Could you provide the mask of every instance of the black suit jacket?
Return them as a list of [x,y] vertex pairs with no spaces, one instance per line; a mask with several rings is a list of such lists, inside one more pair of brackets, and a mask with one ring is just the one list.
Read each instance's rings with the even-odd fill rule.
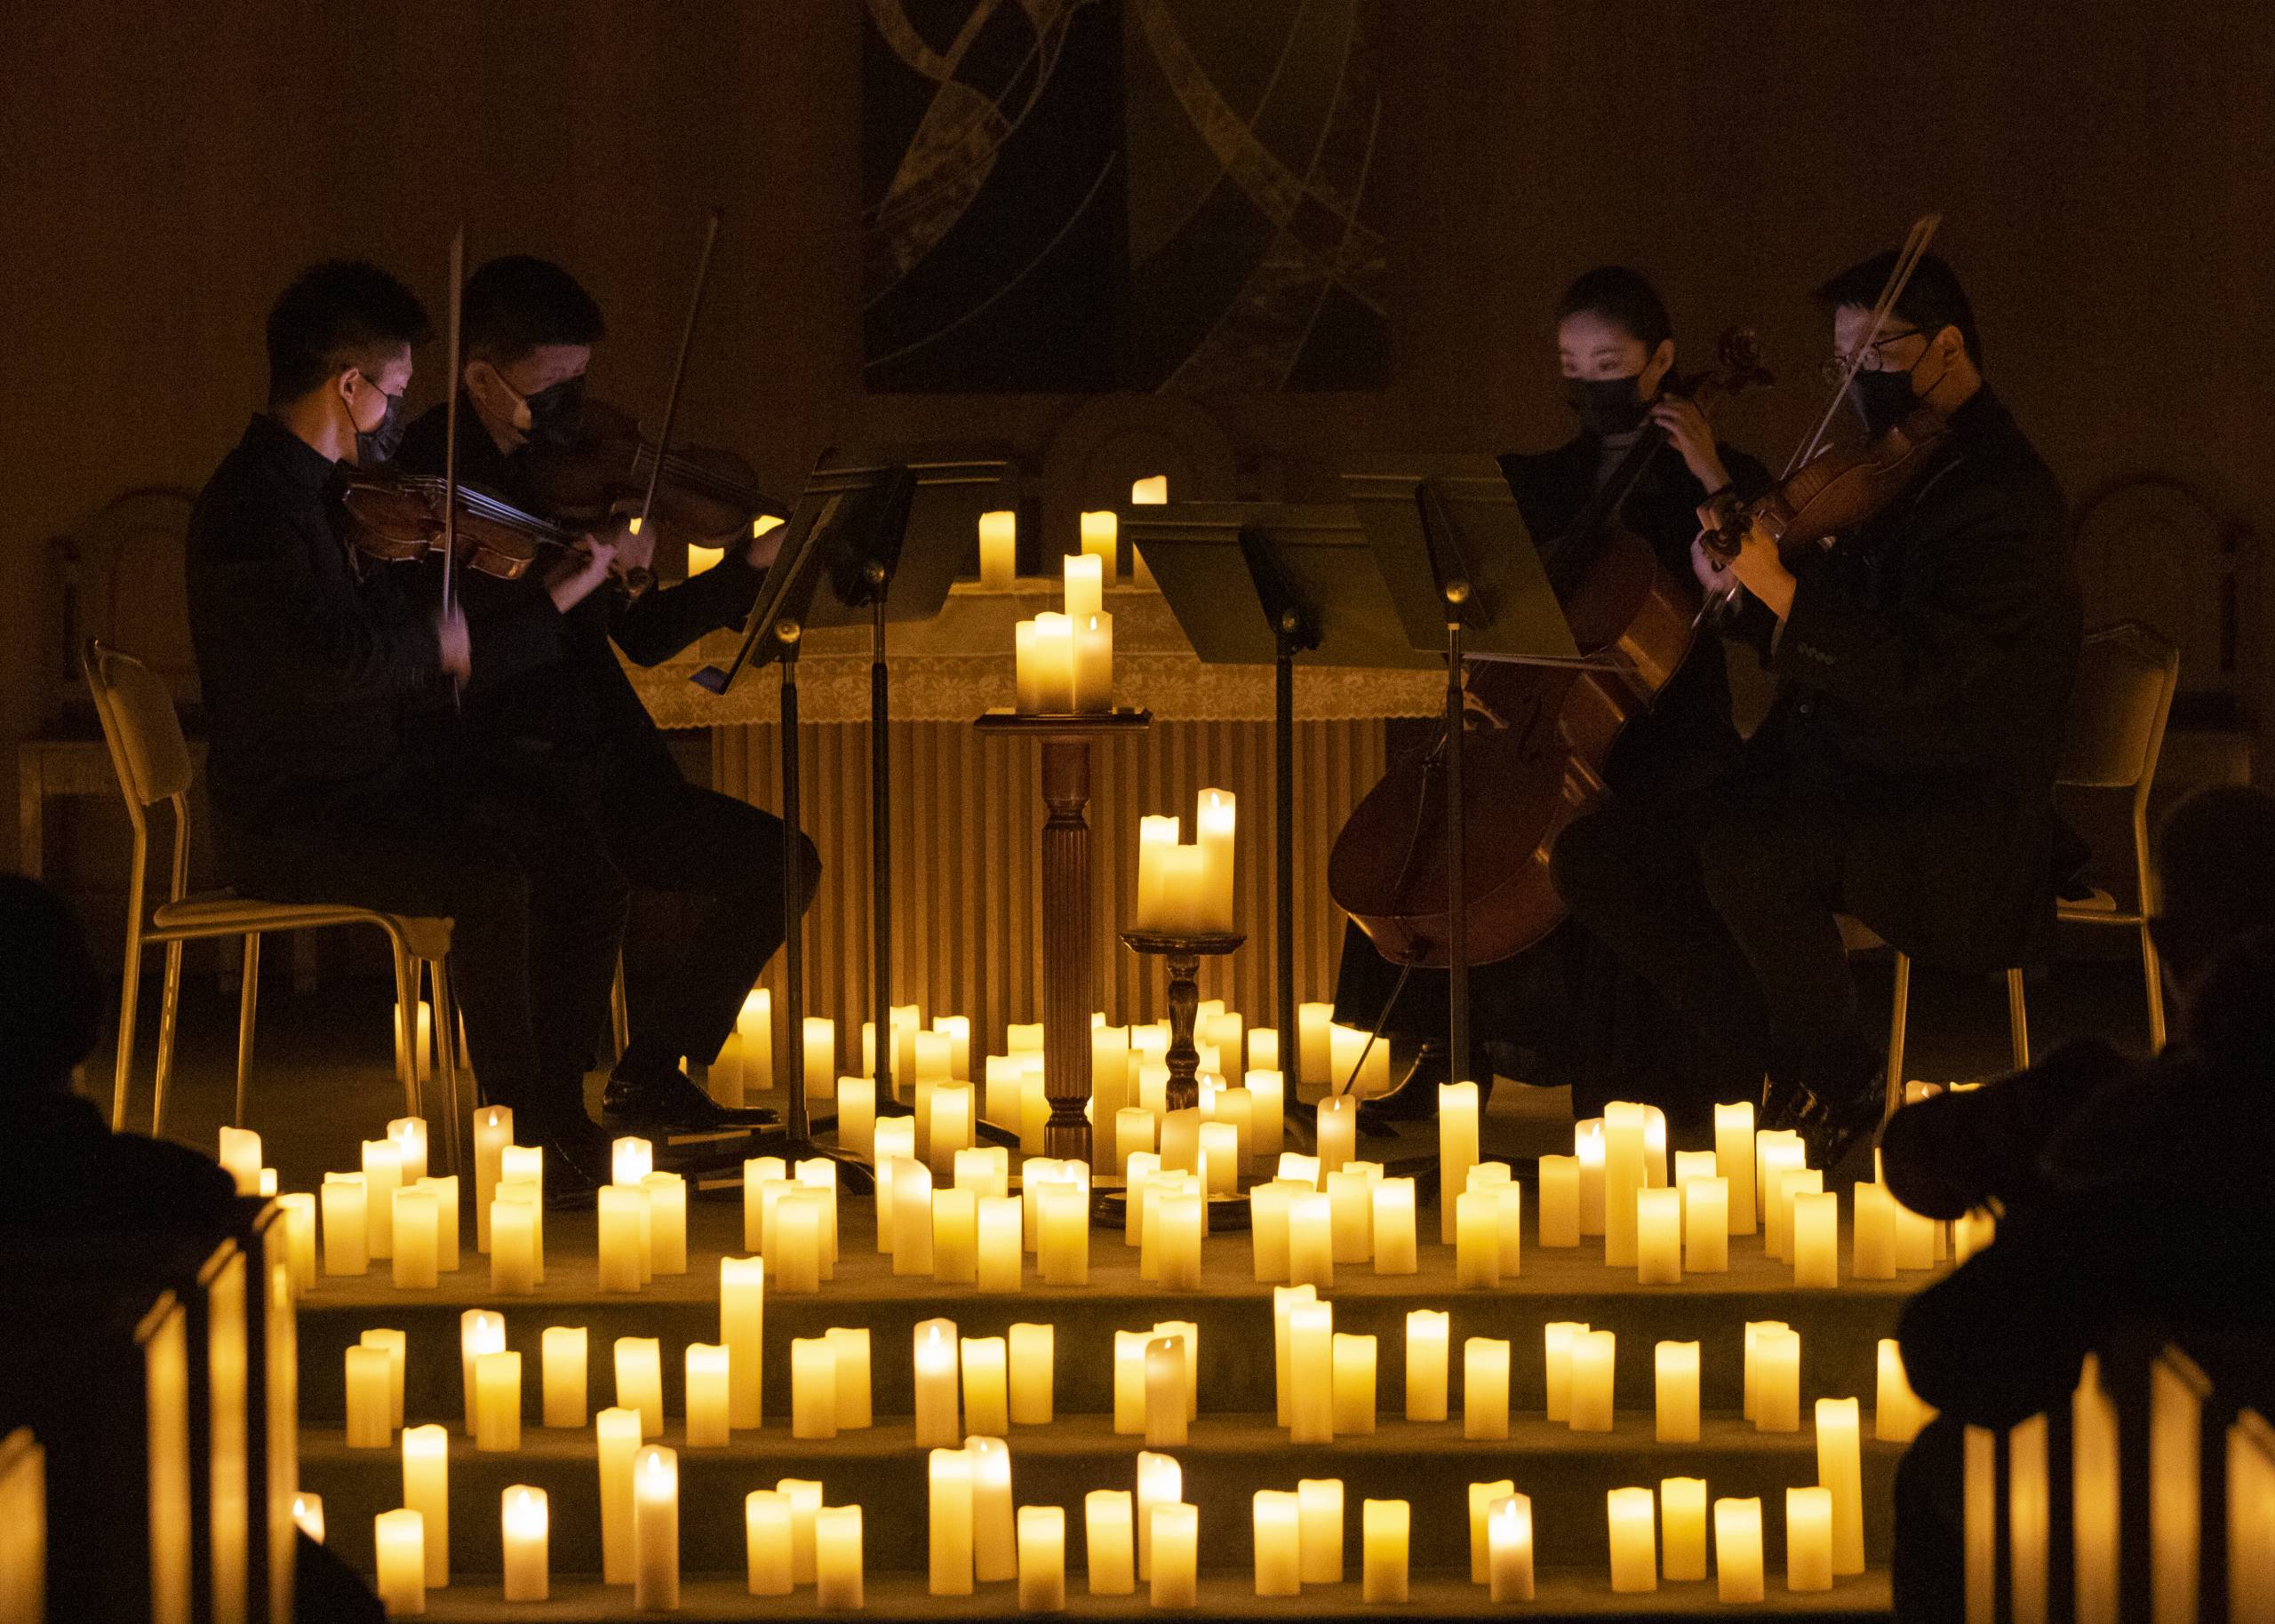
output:
[[1868,524],[1827,548],[1805,545],[1787,559],[1800,584],[1782,629],[1760,605],[1750,604],[1744,621],[1782,689],[1749,751],[1758,767],[1817,776],[1845,791],[1861,818],[1857,872],[1871,897],[1858,911],[1866,923],[1904,952],[1959,968],[2000,968],[2019,962],[2050,908],[2055,822],[2051,799],[2081,635],[2081,616],[2059,485],[2003,405],[1986,386],[1953,413],[1950,443]]

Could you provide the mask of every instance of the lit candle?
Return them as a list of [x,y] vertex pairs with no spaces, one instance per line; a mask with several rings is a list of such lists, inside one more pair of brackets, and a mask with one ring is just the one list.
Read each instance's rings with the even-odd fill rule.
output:
[[1656,1407],[1656,1438],[1661,1442],[1696,1443],[1700,1437],[1700,1344],[1696,1341],[1661,1341],[1655,1347]]
[[476,1448],[485,1452],[517,1452],[521,1440],[521,1354],[515,1351],[483,1353],[475,1361],[477,1403],[475,1435]]
[[1032,694],[1036,712],[1063,714],[1073,710],[1073,625],[1064,613],[1044,611],[1034,618],[1026,653],[1032,664],[1034,675],[1029,682],[1022,685]]
[[1337,1436],[1373,1434],[1376,1429],[1377,1338],[1372,1334],[1337,1333],[1332,1338],[1334,1429]]
[[[315,1196],[309,1192],[288,1192],[276,1198],[285,1222],[287,1249],[295,1294],[302,1294],[313,1287],[315,1279],[317,1232]],[[455,1210],[450,1216],[455,1233]]]
[[1833,1577],[1832,1498],[1830,1491],[1819,1485],[1786,1487],[1786,1516],[1787,1590],[1799,1593],[1821,1592],[1832,1589]]
[[1185,1360],[1180,1339],[1156,1335],[1146,1340],[1144,1354],[1145,1395],[1144,1406],[1145,1443],[1152,1448],[1180,1446],[1186,1443]]
[[1412,1178],[1382,1178],[1372,1189],[1372,1232],[1375,1271],[1377,1275],[1417,1273],[1417,1268],[1415,1214],[1417,1185]]
[[524,1485],[507,1486],[501,1494],[501,1521],[503,1559],[503,1599],[508,1602],[540,1602],[548,1598],[549,1501],[545,1489]]
[[1205,1198],[1195,1190],[1157,1192],[1153,1204],[1160,1236],[1160,1286],[1166,1291],[1189,1291],[1198,1289],[1200,1282]]
[[1571,1344],[1568,1421],[1572,1431],[1608,1432],[1613,1429],[1616,1337],[1612,1331],[1587,1329],[1574,1334]]
[[1889,1279],[1895,1278],[1897,1205],[1886,1187],[1874,1182],[1858,1182],[1854,1188],[1852,1275],[1856,1279]]
[[1441,1243],[1456,1244],[1458,1198],[1467,1190],[1470,1172],[1479,1159],[1480,1091],[1473,1082],[1441,1083],[1438,1088],[1439,1109]]
[[635,1570],[634,1548],[634,1468],[642,1437],[642,1421],[637,1410],[619,1407],[603,1410],[595,1417],[596,1456],[600,1489],[604,1583],[627,1584],[633,1582]]
[[1152,1512],[1151,1534],[1150,1604],[1154,1609],[1187,1609],[1197,1605],[1197,1563],[1198,1508],[1181,1502],[1154,1506]]
[[[1706,1485],[1704,1479],[1692,1477],[1670,1477],[1660,1480],[1659,1510],[1663,1536],[1663,1576],[1669,1581],[1700,1581],[1707,1577]],[[1614,1537],[1615,1560],[1617,1564],[1617,1532],[1615,1524]]]
[[1404,1604],[1409,1599],[1410,1507],[1405,1500],[1362,1500],[1362,1600],[1368,1603]]
[[1658,1581],[1654,1520],[1654,1498],[1649,1489],[1636,1487],[1607,1491],[1612,1591],[1616,1594],[1635,1594],[1655,1591]]
[[978,522],[980,585],[990,590],[1010,590],[1016,577],[1017,514],[1012,510],[994,510],[979,513]]
[[1819,1484],[1831,1496],[1832,1572],[1837,1576],[1862,1574],[1865,1563],[1861,1481],[1860,1402],[1856,1397],[1816,1399],[1815,1405],[1816,1439]]
[[1677,1151],[1674,1156],[1673,1187],[1680,1191],[1694,1180],[1720,1176],[1717,1160],[1713,1151]]
[[1605,1206],[1603,1124],[1601,1118],[1589,1118],[1575,1123],[1575,1158],[1578,1167],[1580,1230],[1584,1237],[1605,1234]]
[[749,1429],[762,1424],[762,1355],[765,1269],[762,1257],[722,1257],[720,1267],[720,1341],[728,1349],[729,1426]]
[[994,1294],[1016,1293],[1020,1289],[1023,1262],[1022,1240],[1023,1203],[1019,1197],[986,1197],[978,1201],[975,1283],[979,1292]]
[[501,1174],[502,1150],[512,1142],[514,1130],[512,1109],[491,1105],[475,1111],[474,1119],[475,1165],[475,1209],[477,1220],[477,1250],[489,1252],[491,1206]]
[[1112,709],[1113,679],[1113,615],[1099,611],[1072,618],[1072,693],[1074,711],[1102,713]]
[[793,1414],[792,1437],[802,1439],[826,1439],[838,1436],[837,1379],[838,1366],[837,1353],[824,1337],[791,1339]]
[[811,1584],[817,1581],[817,1549],[818,1519],[823,1509],[823,1485],[818,1480],[778,1478],[775,1488],[790,1507],[792,1550],[792,1580],[794,1585]]
[[423,1526],[426,1583],[433,1588],[448,1585],[450,1568],[448,1469],[448,1429],[433,1424],[405,1429],[402,1436],[403,1501],[405,1507],[420,1514]]
[[619,1337],[612,1345],[617,1406],[633,1410],[639,1415],[643,1440],[659,1436],[663,1429],[660,1344],[657,1338]]
[[1874,1436],[1877,1441],[1909,1444],[1924,1424],[1928,1412],[1910,1386],[1896,1339],[1881,1338],[1877,1343],[1877,1377]]
[[467,1310],[460,1315],[460,1343],[464,1429],[471,1436],[475,1430],[478,1410],[478,1389],[475,1377],[477,1361],[482,1355],[505,1350],[506,1329],[503,1316],[489,1310]]
[[1133,1527],[1132,1495],[1130,1491],[1093,1490],[1084,1497],[1087,1588],[1091,1596],[1133,1594],[1136,1581]]
[[1511,1493],[1491,1499],[1485,1511],[1485,1564],[1490,1599],[1497,1603],[1532,1601],[1535,1592],[1533,1532],[1529,1497]]
[[1332,1306],[1327,1302],[1296,1302],[1289,1307],[1289,1421],[1293,1443],[1324,1443],[1333,1441],[1332,1366]]
[[[934,1184],[929,1169],[921,1162],[904,1156],[890,1160],[890,1198],[893,1218],[893,1272],[895,1276],[934,1275]],[[878,1137],[882,1142],[889,1122],[878,1123]]]
[[307,1492],[296,1492],[293,1498],[292,1513],[295,1524],[315,1544],[325,1543],[325,1521],[323,1496]]
[[1005,1337],[961,1337],[962,1394],[966,1429],[973,1434],[993,1437],[1006,1434],[1010,1423],[1009,1360]]
[[635,1495],[634,1527],[634,1607],[640,1611],[675,1611],[679,1605],[679,1535],[677,1456],[674,1450],[661,1445],[645,1445],[640,1450],[635,1468]]
[[1065,1513],[1061,1507],[1028,1506],[1019,1508],[1017,1516],[1017,1560],[1019,1609],[1027,1612],[1057,1612],[1066,1606]]
[[1291,1201],[1297,1193],[1308,1192],[1308,1188],[1294,1181],[1275,1180],[1252,1187],[1249,1194],[1254,1278],[1260,1283],[1285,1282],[1289,1273],[1289,1215]]
[[321,1190],[323,1249],[323,1272],[329,1276],[362,1275],[367,1271],[370,1259],[367,1221],[368,1194],[363,1174],[327,1173]]
[[1039,1276],[1046,1285],[1087,1286],[1089,1276],[1089,1195],[1086,1184],[1055,1182],[1045,1183],[1034,1191],[1039,1231],[1037,1254]]
[[404,1508],[377,1514],[374,1520],[377,1581],[375,1586],[387,1617],[421,1616],[426,1612],[426,1589],[423,1519],[419,1509]]
[[971,1455],[963,1448],[933,1447],[929,1453],[929,1594],[936,1596],[970,1595],[974,1588],[972,1466]]
[[1768,1191],[1764,1222],[1764,1255],[1790,1263],[1793,1258],[1793,1217],[1796,1202],[1801,1195],[1822,1192],[1822,1171],[1779,1164],[1772,1166],[1765,1174]]
[[858,1611],[864,1605],[862,1512],[858,1506],[821,1508],[814,1513],[816,1607],[823,1611]]
[[1234,854],[1236,797],[1229,791],[1203,787],[1197,795],[1196,842],[1200,853],[1203,927],[1215,932],[1231,932],[1234,918]]
[[643,1235],[648,1225],[648,1199],[645,1191],[635,1184],[629,1186],[612,1184],[598,1190],[599,1287],[605,1292],[638,1292],[643,1281]]
[[1332,1239],[1332,1205],[1329,1196],[1317,1191],[1297,1191],[1288,1203],[1288,1277],[1292,1283],[1326,1288],[1334,1285],[1334,1257]]
[[1169,500],[1167,474],[1159,474],[1133,481],[1130,492],[1130,506],[1165,505]]
[[[1766,1252],[1770,1247],[1773,1232],[1769,1230],[1776,1177],[1785,1171],[1800,1169],[1805,1164],[1805,1149],[1797,1134],[1779,1131],[1764,1131],[1754,1134],[1755,1158],[1752,1171],[1759,1218],[1764,1226]],[[1769,1252],[1773,1257],[1782,1257],[1782,1252]]]
[[1728,1181],[1718,1175],[1695,1177],[1680,1185],[1684,1227],[1684,1269],[1690,1273],[1727,1272],[1730,1204]]
[[611,1141],[611,1182],[618,1186],[636,1187],[653,1168],[653,1146],[650,1140],[635,1136],[620,1136]]
[[1330,1243],[1334,1262],[1367,1262],[1372,1255],[1372,1198],[1375,1182],[1380,1173],[1379,1165],[1354,1163],[1341,1171],[1327,1174],[1324,1183],[1329,1205]]
[[537,1240],[540,1207],[534,1199],[523,1199],[520,1190],[501,1183],[484,1222],[491,1260],[490,1284],[493,1294],[529,1294],[534,1291],[537,1278]]
[[873,1424],[870,1333],[867,1327],[830,1327],[823,1337],[836,1360],[835,1392],[837,1424],[840,1430],[867,1429]]
[[978,1190],[968,1189],[937,1189],[932,1192],[931,1270],[934,1279],[944,1283],[973,1284],[978,1277],[978,1215],[980,1199]]
[[1015,1579],[1018,1572],[1017,1541],[1010,1451],[1001,1438],[975,1437],[966,1439],[964,1452],[970,1461],[971,1506],[973,1577],[980,1583]]
[[1716,1170],[1727,1185],[1730,1234],[1753,1234],[1756,1222],[1754,1106],[1749,1102],[1719,1104],[1714,1108],[1714,1135]]
[[1114,1334],[1114,1429],[1118,1435],[1138,1436],[1145,1431],[1145,1348],[1152,1335],[1146,1332],[1116,1330]]
[[390,1394],[392,1356],[385,1347],[359,1345],[347,1348],[345,1354],[346,1443],[349,1448],[387,1448],[393,1440]]
[[1505,1439],[1508,1436],[1510,1346],[1506,1340],[1474,1337],[1465,1340],[1464,1437],[1468,1439]]
[[1545,1247],[1576,1247],[1580,1242],[1579,1165],[1576,1157],[1545,1155],[1539,1158],[1539,1244]]
[[1590,1329],[1584,1322],[1549,1322],[1544,1325],[1545,1398],[1545,1416],[1549,1421],[1569,1420],[1572,1353],[1576,1340]]
[[1055,1378],[1055,1329],[1050,1323],[1023,1323],[1010,1325],[1008,1338],[1008,1407],[1010,1422],[1018,1425],[1050,1425],[1053,1420]]
[[1297,1496],[1294,1492],[1257,1490],[1252,1497],[1255,1592],[1260,1597],[1299,1596],[1302,1583],[1300,1555],[1300,1513]]
[[920,1447],[952,1447],[962,1435],[958,1420],[958,1339],[955,1323],[944,1318],[918,1323],[914,1333],[914,1444]]
[[230,1174],[235,1185],[235,1193],[242,1196],[257,1194],[263,1157],[260,1137],[257,1132],[224,1126],[220,1128],[218,1159],[223,1170]]
[[746,1092],[763,1092],[774,1087],[773,1047],[773,1025],[770,991],[762,987],[752,989],[745,995],[736,1025],[742,1089]]
[[682,1275],[687,1272],[686,1217],[687,1190],[684,1178],[678,1174],[664,1171],[648,1173],[639,1186],[647,1198],[649,1274]]
[[[1833,1192],[1796,1194],[1792,1204],[1793,1285],[1800,1289],[1832,1289],[1838,1286],[1838,1195]],[[1792,1182],[1790,1174],[1786,1181],[1789,1189]]]
[[1798,1333],[1782,1325],[1763,1324],[1757,1328],[1755,1338],[1754,1417],[1758,1431],[1797,1432],[1800,1425],[1800,1340]]
[[[928,1146],[927,1164],[935,1174],[936,1183],[952,1174],[954,1152],[974,1143],[975,1092],[969,1085],[957,1085],[946,1080],[919,1079],[920,1099],[929,1088],[929,1134],[920,1122],[920,1137]],[[925,1033],[922,1037],[935,1038],[938,1034]]]
[[587,1421],[588,1337],[587,1328],[554,1326],[544,1329],[540,1338],[543,1425],[548,1428],[582,1428]]
[[1635,1191],[1632,1201],[1636,1208],[1636,1265],[1638,1284],[1673,1284],[1680,1281],[1681,1202],[1679,1191],[1671,1188],[1645,1188]]
[[1457,1197],[1456,1285],[1462,1287],[1497,1287],[1500,1282],[1501,1233],[1498,1194],[1489,1188],[1465,1190]]
[[684,1384],[686,1398],[686,1445],[690,1448],[724,1446],[730,1440],[730,1358],[727,1348],[718,1344],[689,1343],[684,1354]]
[[1760,1333],[1766,1326],[1784,1327],[1784,1322],[1764,1322],[1746,1321],[1743,1327],[1743,1419],[1752,1422],[1758,1418],[1757,1395],[1760,1365],[1758,1344]]
[[1105,579],[1118,580],[1117,561],[1118,514],[1113,509],[1083,511],[1080,516],[1080,532],[1082,557],[1098,559]]
[[[837,1135],[841,1146],[880,1166],[882,1158],[876,1147],[877,1126],[875,1080],[871,1077],[840,1077],[836,1082]],[[880,1226],[880,1243],[888,1241],[887,1226]],[[888,1244],[881,1244],[881,1250],[889,1250]]]
[[394,1253],[391,1270],[392,1284],[398,1289],[428,1289],[438,1284],[439,1215],[434,1196],[423,1190],[398,1189],[393,1193]]
[[794,1586],[793,1576],[793,1515],[788,1497],[778,1490],[753,1490],[745,1496],[747,1593],[763,1597],[792,1595]]
[[770,1281],[775,1291],[786,1294],[811,1294],[818,1292],[825,1273],[827,1215],[830,1204],[827,1193],[802,1186],[784,1192],[775,1200],[774,1234],[767,1254],[771,1264]]
[[1720,1498],[1713,1501],[1715,1558],[1718,1600],[1723,1603],[1760,1603],[1765,1600],[1760,1501],[1758,1498]]
[[1405,1416],[1411,1421],[1441,1421],[1447,1419],[1449,1353],[1449,1316],[1442,1310],[1410,1310],[1406,1316],[1405,1366]]
[[1637,1192],[1645,1188],[1645,1120],[1642,1105],[1632,1102],[1615,1101],[1607,1103],[1603,1122],[1604,1170],[1605,1261],[1608,1266],[1630,1266],[1637,1263]]
[[439,1272],[455,1272],[461,1267],[459,1200],[459,1180],[455,1174],[443,1177],[426,1176],[418,1180],[414,1189],[433,1199],[436,1218],[436,1267]]

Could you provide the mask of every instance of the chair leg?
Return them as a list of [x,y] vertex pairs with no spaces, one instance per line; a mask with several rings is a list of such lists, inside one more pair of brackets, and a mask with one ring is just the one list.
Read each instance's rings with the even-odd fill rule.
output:
[[1895,956],[1894,984],[1888,1055],[1886,1115],[1892,1116],[1903,1103],[1911,961],[1906,954],[1897,952]]
[[2024,972],[2020,967],[2011,967],[2006,973],[2012,1058],[2014,1070],[2018,1072],[2028,1069],[2030,1063],[2030,1048]]
[[613,1042],[617,1059],[621,1060],[629,1045],[628,1002],[627,995],[625,972],[621,952],[617,959],[611,990],[611,1001]]
[[416,1041],[417,964],[402,941],[389,933],[394,953],[396,996],[394,1007],[395,1071],[409,1105],[408,1114],[418,1115],[419,1090],[414,1056]]
[[130,902],[131,913],[124,960],[111,1127],[114,1132],[124,1132],[139,1011],[140,985],[143,949],[140,922],[140,898],[139,893]]
[[2152,1049],[2159,1052],[2167,1041],[2159,959],[2148,928],[2144,923],[2140,933]]
[[[457,1011],[445,961],[437,960],[428,966],[435,993],[434,1023],[439,1039],[438,1055],[447,1115],[443,1126],[444,1163],[453,1176],[459,1169],[459,1138],[462,1112],[459,1093],[459,1047],[456,1041]],[[430,1143],[435,1125],[429,1124]]]
[[259,933],[247,933],[242,940],[242,963],[235,1098],[233,1124],[242,1129],[246,1117],[251,1068],[254,1043],[261,938]]
[[167,942],[157,1053],[155,1074],[152,1137],[163,1137],[163,1115],[167,1085],[170,1079],[178,1020],[180,975],[185,943],[179,941]]

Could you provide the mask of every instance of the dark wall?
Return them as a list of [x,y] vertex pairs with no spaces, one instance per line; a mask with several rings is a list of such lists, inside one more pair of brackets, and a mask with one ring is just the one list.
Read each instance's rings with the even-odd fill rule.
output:
[[[319,254],[365,253],[395,267],[441,307],[448,227],[464,219],[476,255],[518,248],[567,260],[602,298],[614,330],[595,385],[651,411],[661,391],[703,205],[716,199],[730,215],[684,412],[690,432],[743,448],[781,490],[831,439],[988,434],[1036,448],[1077,402],[1063,397],[863,396],[858,386],[858,5],[852,0],[411,0],[347,7],[244,0],[227,6],[79,4],[17,8],[0,88],[0,752],[44,721],[54,673],[38,664],[53,607],[43,543],[132,485],[199,482],[261,394],[259,318],[282,280]],[[1377,56],[1386,96],[1381,221],[1393,241],[1393,386],[1384,394],[1209,400],[1244,452],[1330,455],[1339,447],[1494,448],[1561,436],[1545,308],[1569,274],[1600,259],[1630,259],[1658,277],[1688,336],[1752,321],[1790,378],[1812,370],[1824,339],[1799,296],[1832,267],[1895,240],[1919,210],[1946,211],[1942,243],[1976,293],[1992,374],[2074,490],[2123,470],[2164,468],[2202,484],[2223,512],[2275,523],[2275,475],[2263,447],[2271,405],[2271,11],[2255,0],[2197,4],[1597,5],[1417,0],[1382,7]],[[1776,460],[1803,429],[1813,388],[1733,407],[1728,432]],[[2266,617],[2255,585],[2246,603],[2247,641]],[[2250,687],[2269,697],[2264,656],[2255,656]],[[440,356],[421,355],[427,399]]]

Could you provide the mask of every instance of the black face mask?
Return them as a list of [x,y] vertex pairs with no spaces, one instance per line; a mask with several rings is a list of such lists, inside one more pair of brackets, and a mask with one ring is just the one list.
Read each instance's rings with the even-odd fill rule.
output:
[[1904,421],[1917,403],[1909,370],[1884,370],[1856,373],[1849,382],[1849,401],[1869,437],[1875,438]]
[[1640,426],[1648,410],[1638,392],[1639,375],[1617,378],[1597,379],[1570,378],[1564,380],[1563,391],[1566,405],[1577,414],[1585,428],[1600,436],[1627,434]]
[[583,427],[582,404],[585,389],[585,377],[580,373],[523,398],[531,416],[530,441],[558,448],[573,447],[581,437]]
[[375,467],[390,462],[398,450],[406,428],[400,394],[383,394],[385,407],[381,422],[370,431],[357,430],[355,437],[358,466]]

